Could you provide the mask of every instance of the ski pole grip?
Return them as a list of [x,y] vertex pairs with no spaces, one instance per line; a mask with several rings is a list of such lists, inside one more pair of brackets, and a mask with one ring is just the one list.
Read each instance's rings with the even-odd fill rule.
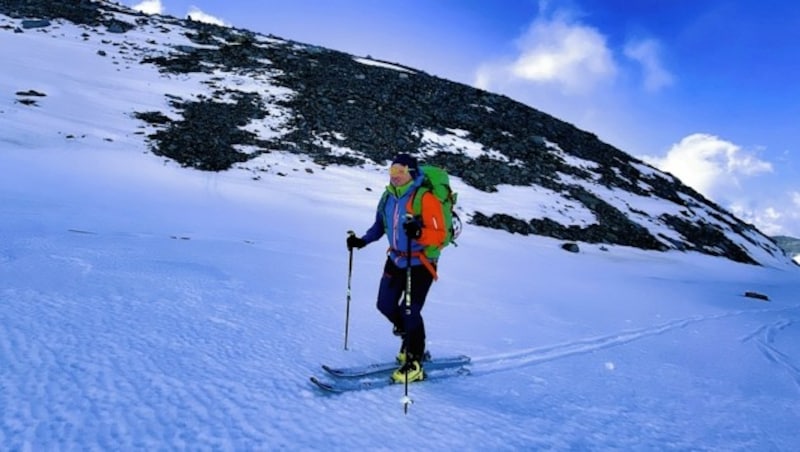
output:
[[348,230],[347,233],[348,236],[355,236],[355,232],[352,230]]

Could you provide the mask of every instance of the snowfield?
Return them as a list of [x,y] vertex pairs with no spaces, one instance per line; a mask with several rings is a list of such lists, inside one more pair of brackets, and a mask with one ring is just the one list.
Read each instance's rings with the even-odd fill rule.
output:
[[[179,168],[152,156],[112,150],[35,150],[6,147],[0,154],[0,358],[0,443],[11,450],[78,449],[84,450],[199,449],[248,450],[295,449],[398,449],[413,439],[416,447],[441,450],[592,449],[794,450],[798,445],[800,382],[798,269],[754,267],[696,254],[662,253],[582,244],[580,254],[564,252],[557,241],[466,226],[458,247],[447,250],[424,312],[433,355],[469,354],[471,375],[410,385],[410,411],[403,415],[402,386],[331,396],[311,387],[307,377],[322,374],[319,364],[354,365],[392,359],[399,343],[373,306],[385,247],[378,243],[354,254],[349,351],[343,351],[347,265],[345,231],[368,227],[379,192],[364,190],[364,180],[379,188],[384,176],[374,171],[327,168],[252,181],[243,173],[208,174]],[[742,296],[746,290],[768,294],[769,303]],[[276,164],[288,165],[294,158],[275,154]]]

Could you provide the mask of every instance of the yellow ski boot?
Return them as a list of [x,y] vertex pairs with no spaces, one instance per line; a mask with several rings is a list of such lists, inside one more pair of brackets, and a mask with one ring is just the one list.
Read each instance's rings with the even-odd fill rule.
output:
[[408,362],[400,366],[392,375],[392,380],[396,383],[405,384],[407,379],[408,383],[424,380],[425,376],[422,366],[419,360],[413,359]]

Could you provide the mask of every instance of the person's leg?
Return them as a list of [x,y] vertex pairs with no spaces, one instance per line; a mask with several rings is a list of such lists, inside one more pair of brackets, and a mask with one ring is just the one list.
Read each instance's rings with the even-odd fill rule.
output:
[[405,288],[405,271],[400,269],[389,259],[387,259],[380,282],[376,305],[378,310],[399,330],[404,329],[402,313],[398,303]]
[[417,360],[422,361],[424,355],[426,335],[424,322],[421,312],[426,300],[427,295],[432,284],[433,278],[430,272],[423,266],[414,266],[412,270],[411,297],[411,307],[407,309],[402,301],[400,302],[403,315],[403,322],[406,333],[406,343],[408,354]]

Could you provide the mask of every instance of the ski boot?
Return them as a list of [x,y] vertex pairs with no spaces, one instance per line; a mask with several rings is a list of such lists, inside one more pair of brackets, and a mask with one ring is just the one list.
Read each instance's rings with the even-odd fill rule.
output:
[[[400,349],[396,356],[396,360],[397,364],[402,365],[406,363],[406,358],[405,345],[403,344]],[[431,360],[431,354],[426,350],[423,354],[420,363]]]
[[392,375],[392,380],[396,383],[409,383],[424,380],[425,376],[420,360],[415,357],[409,356],[409,361],[401,365]]

